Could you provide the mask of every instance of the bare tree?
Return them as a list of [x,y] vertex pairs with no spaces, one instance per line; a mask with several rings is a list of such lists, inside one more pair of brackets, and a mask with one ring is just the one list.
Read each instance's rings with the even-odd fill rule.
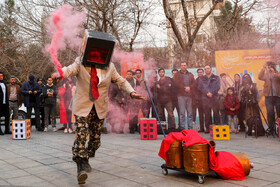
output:
[[[197,6],[198,1],[193,1],[179,0],[179,7],[176,9],[181,9],[183,13],[183,20],[179,21],[176,17],[176,10],[172,9],[170,5],[170,0],[163,0],[163,6],[166,18],[170,24],[175,36],[177,41],[183,52],[186,60],[190,58],[190,53],[194,44],[197,34],[205,20],[209,17],[214,10],[216,6],[219,1],[217,0],[212,1],[212,0],[207,1],[205,5],[203,5],[203,9],[206,5],[208,8],[206,9],[208,9],[205,14],[199,17],[198,14],[199,10]],[[186,37],[183,36],[186,31]]]
[[152,0],[98,0],[88,1],[80,0],[76,0],[71,4],[77,6],[82,7],[86,10],[88,14],[87,27],[93,29],[101,31],[106,32],[112,33],[116,38],[118,42],[118,46],[122,49],[130,51],[133,51],[133,47],[136,39],[139,34],[140,29],[146,24],[147,18],[151,12],[154,4],[153,4]]
[[[220,10],[217,8],[222,4],[223,0],[202,0],[198,1],[194,0],[162,0],[165,14],[168,24],[171,29],[173,33],[174,41],[175,45],[170,47],[176,50],[178,56],[186,60],[198,59],[190,56],[198,54],[205,56],[208,53],[209,56],[212,52],[201,52],[202,48],[205,48],[205,43],[210,42],[214,42],[216,39],[216,34],[217,30],[215,21],[215,17],[219,17]],[[247,16],[250,11],[257,5],[262,1],[260,0],[231,0],[232,4],[234,5],[230,15],[227,16],[220,25],[220,28],[223,28],[224,33],[228,36],[225,40],[229,40],[231,35],[232,31],[237,28],[237,25],[240,24],[240,20]],[[209,28],[205,29],[210,23],[214,26]],[[192,65],[198,65],[195,63]],[[178,46],[180,50],[178,50]]]

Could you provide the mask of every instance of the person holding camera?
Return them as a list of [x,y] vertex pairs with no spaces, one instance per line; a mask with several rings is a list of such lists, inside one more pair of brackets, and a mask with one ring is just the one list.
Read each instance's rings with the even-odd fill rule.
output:
[[45,113],[45,125],[44,132],[46,132],[48,131],[49,119],[49,115],[51,119],[52,128],[53,132],[55,132],[57,131],[56,126],[56,98],[58,94],[58,90],[56,86],[53,83],[53,81],[51,77],[48,77],[47,81],[47,85],[44,86],[43,91],[43,95],[45,103],[44,109]]
[[263,66],[263,67],[259,73],[258,77],[260,81],[261,80],[264,81],[264,85],[263,94],[265,97],[265,104],[267,112],[268,126],[269,127],[270,133],[274,134],[275,115],[274,108],[276,108],[277,117],[279,118],[280,116],[280,74],[276,69],[276,64],[271,61],[267,61]]
[[249,74],[244,74],[243,79],[242,77],[241,92],[241,102],[244,108],[245,114],[246,126],[248,127],[248,131],[246,132],[249,136],[254,134],[252,133],[257,131],[257,136],[263,136],[265,132],[263,127],[262,122],[260,115],[260,109],[258,103],[259,99],[259,95],[258,90],[256,83],[253,83],[253,82]]
[[37,82],[34,81],[35,77],[32,75],[29,76],[29,81],[24,82],[21,88],[21,93],[23,94],[24,98],[24,104],[27,108],[27,118],[30,119],[31,119],[31,113],[33,107],[35,111],[36,129],[39,131],[43,131],[43,129],[40,124],[40,100],[39,96],[42,92],[42,90],[40,86]]

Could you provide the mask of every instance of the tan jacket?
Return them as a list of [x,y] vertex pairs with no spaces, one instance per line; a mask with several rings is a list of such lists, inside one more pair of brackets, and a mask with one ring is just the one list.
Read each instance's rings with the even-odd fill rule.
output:
[[224,110],[224,102],[225,96],[224,98],[223,94],[227,94],[227,90],[230,86],[230,85],[226,80],[226,83],[224,83],[221,79],[220,82],[220,90],[218,91],[219,99],[219,108],[220,110]]
[[108,92],[111,81],[117,85],[121,89],[129,94],[134,91],[134,90],[127,81],[118,74],[113,63],[110,63],[109,67],[105,70],[100,69],[96,69],[97,71],[97,75],[99,79],[98,88],[99,94],[99,98],[94,101],[90,100],[90,72],[91,68],[83,66],[77,57],[74,63],[66,67],[62,68],[63,72],[63,76],[66,78],[72,76],[76,76],[77,78],[76,90],[71,104],[73,113],[78,116],[86,117],[90,112],[94,104],[95,105],[96,111],[99,119],[103,119],[106,117],[108,104]]
[[[258,76],[259,80],[260,80],[264,81],[264,85],[263,94],[264,96],[268,96],[270,92],[271,86],[271,82],[269,73],[267,72],[268,70],[264,68],[262,68]],[[275,75],[274,73],[274,79],[273,77],[274,81],[276,90],[278,96],[280,96],[280,73],[276,71]]]

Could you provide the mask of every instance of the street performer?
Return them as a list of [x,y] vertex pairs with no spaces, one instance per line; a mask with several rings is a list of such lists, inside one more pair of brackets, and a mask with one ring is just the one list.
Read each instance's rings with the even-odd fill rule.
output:
[[[77,176],[78,184],[85,184],[87,177],[87,172],[91,172],[91,167],[89,164],[88,159],[95,156],[96,150],[100,147],[101,143],[100,141],[102,125],[107,113],[108,99],[108,91],[111,82],[115,83],[119,88],[129,94],[131,98],[146,100],[143,96],[137,94],[127,81],[118,74],[113,63],[110,62],[111,57],[115,43],[115,39],[112,35],[105,33],[90,30],[86,30],[86,34],[84,38],[81,50],[81,56],[77,58],[73,64],[62,68],[64,78],[75,76],[77,77],[76,91],[71,104],[72,110],[76,120],[75,124],[77,137],[72,148],[73,158],[72,156],[73,161],[77,163]],[[55,78],[62,77],[57,73],[53,73],[52,77]],[[86,147],[87,135],[89,134],[89,139],[88,144]]]

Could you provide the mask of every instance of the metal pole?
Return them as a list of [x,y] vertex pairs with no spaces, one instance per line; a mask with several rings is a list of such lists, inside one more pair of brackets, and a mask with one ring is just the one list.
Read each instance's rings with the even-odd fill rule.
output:
[[146,81],[144,81],[145,86],[148,93],[150,99],[152,103],[153,108],[155,112],[158,122],[159,121],[161,129],[163,133],[164,137],[166,137],[165,132],[164,131],[160,120],[156,109],[152,98],[148,87],[146,83]]

